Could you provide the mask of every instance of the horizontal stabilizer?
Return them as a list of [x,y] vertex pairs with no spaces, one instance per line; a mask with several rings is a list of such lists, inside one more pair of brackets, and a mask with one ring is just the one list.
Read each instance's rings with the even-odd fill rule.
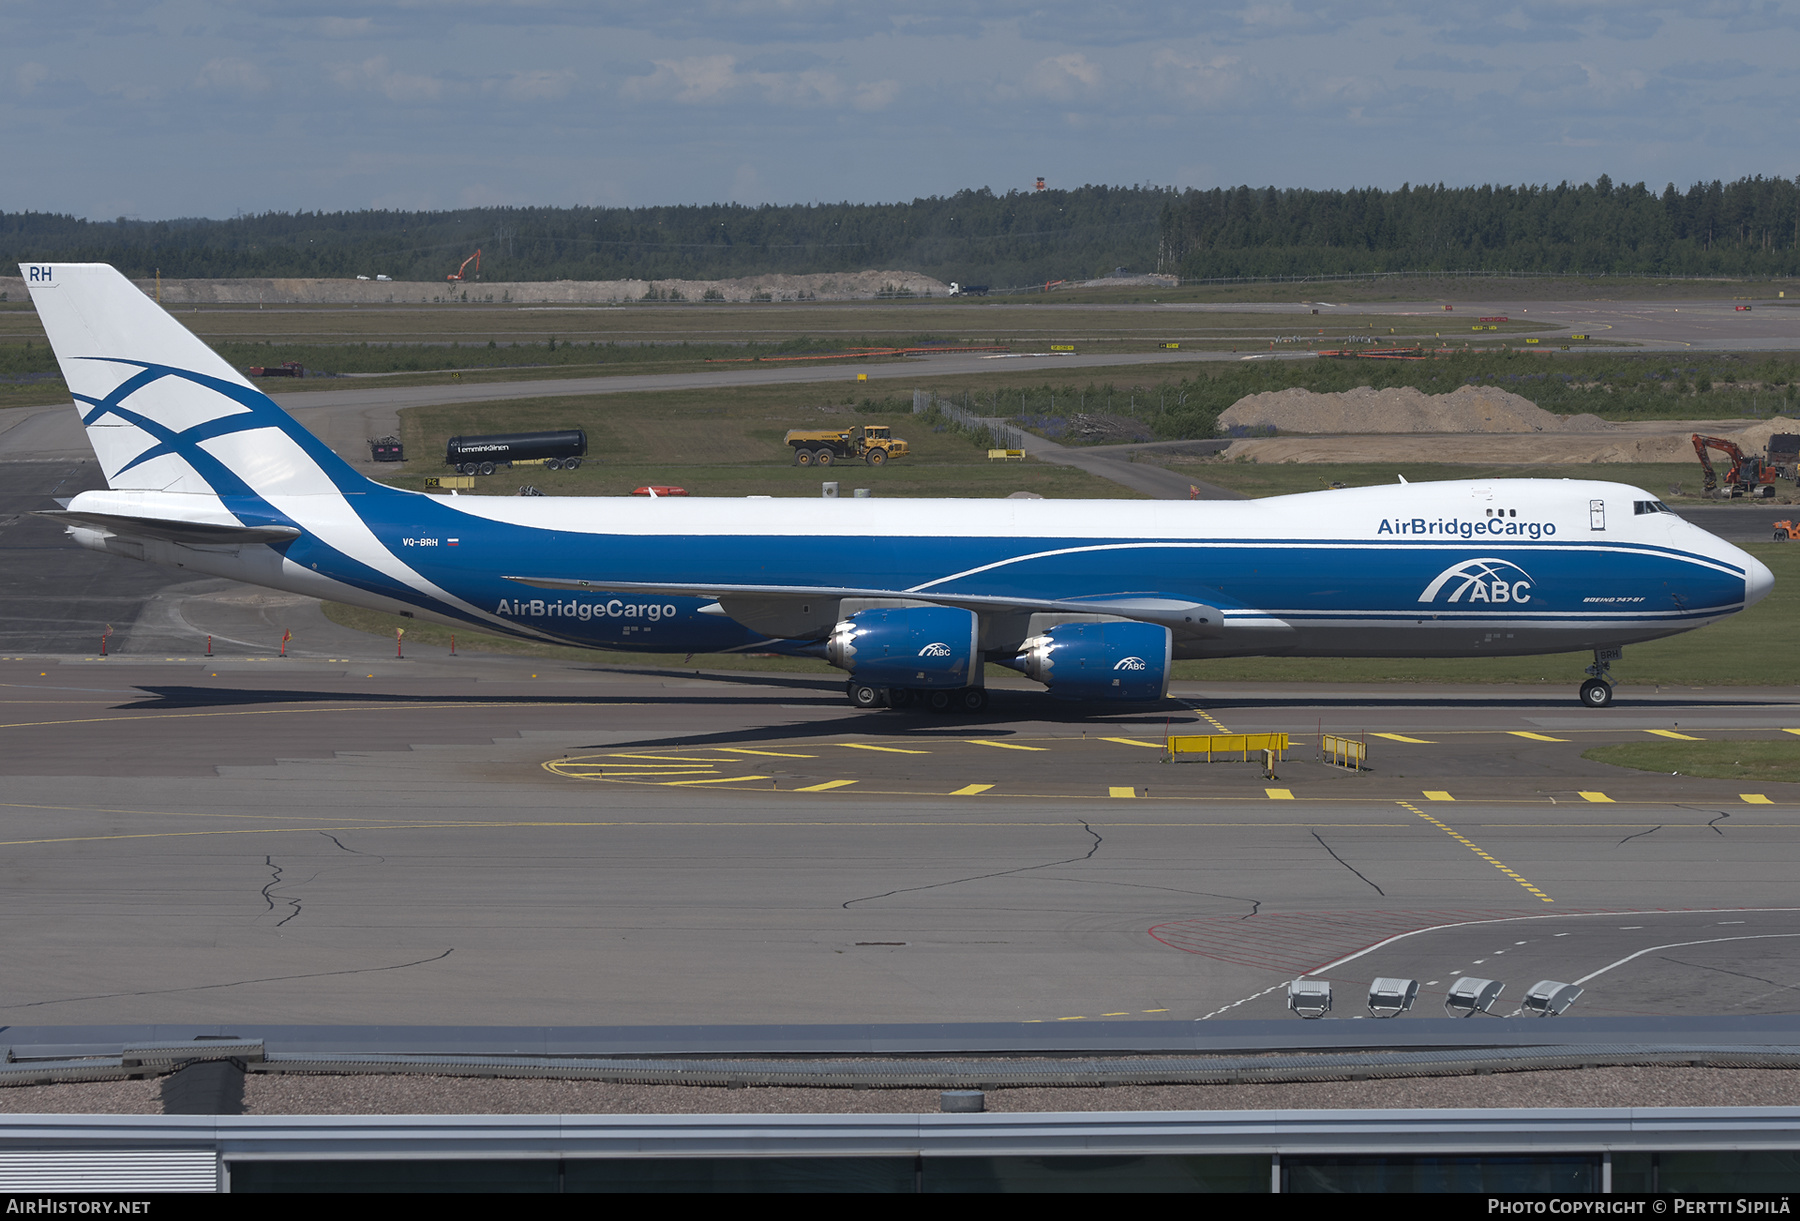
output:
[[118,536],[195,545],[242,545],[284,542],[299,537],[302,531],[294,527],[273,525],[263,526],[226,525],[61,509],[40,511],[33,514],[69,525],[96,527]]

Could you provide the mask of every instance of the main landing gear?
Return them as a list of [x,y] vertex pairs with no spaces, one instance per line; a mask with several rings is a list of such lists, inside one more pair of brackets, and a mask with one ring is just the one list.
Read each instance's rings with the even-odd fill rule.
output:
[[923,690],[904,688],[883,688],[852,679],[847,682],[846,692],[851,704],[860,709],[918,707],[939,713],[958,711],[973,713],[983,711],[988,705],[987,693],[980,687]]
[[1622,656],[1622,649],[1595,649],[1595,662],[1584,670],[1591,677],[1580,686],[1580,700],[1586,706],[1592,708],[1606,708],[1613,702],[1613,689],[1610,679],[1610,664]]

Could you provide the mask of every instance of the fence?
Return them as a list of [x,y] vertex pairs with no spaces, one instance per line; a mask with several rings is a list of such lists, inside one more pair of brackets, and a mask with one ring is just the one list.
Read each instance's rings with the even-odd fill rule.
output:
[[1240,754],[1240,761],[1250,761],[1252,753],[1274,752],[1275,760],[1282,760],[1289,745],[1289,735],[1285,733],[1263,733],[1259,734],[1224,734],[1168,736],[1166,754],[1170,759],[1183,754],[1205,754],[1207,763],[1213,762],[1213,754]]
[[934,407],[955,424],[979,434],[985,431],[991,439],[991,448],[1024,451],[1026,447],[1026,432],[997,418],[980,416],[973,411],[950,400],[920,389],[913,392],[913,414],[924,414]]
[[1322,735],[1322,756],[1325,762],[1360,770],[1366,759],[1366,743],[1356,740],[1330,735]]

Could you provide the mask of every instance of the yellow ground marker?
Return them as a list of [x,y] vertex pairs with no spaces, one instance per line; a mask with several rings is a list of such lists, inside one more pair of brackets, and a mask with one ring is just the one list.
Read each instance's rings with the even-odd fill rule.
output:
[[766,776],[750,775],[723,777],[708,779],[682,780],[676,780],[664,782],[669,786],[690,786],[758,781],[770,779]]
[[1592,803],[1612,803],[1614,800],[1602,792],[1592,791],[1580,791],[1579,795],[1585,800]]
[[817,757],[816,755],[743,748],[720,747],[715,749],[728,753],[790,758],[799,758],[808,759]]
[[1120,737],[1104,737],[1099,740],[1128,745],[1143,747],[1158,750],[1166,750],[1166,744],[1161,742],[1152,742]]
[[1109,796],[1113,798],[1134,798],[1137,796],[1136,789],[1132,787],[1113,786],[1109,788]]
[[1284,788],[1267,788],[1265,791],[1268,797],[1273,800],[1294,800],[1291,790]]
[[793,791],[800,792],[820,792],[845,787],[859,782],[855,780],[833,780],[810,786],[798,788]]
[[1510,735],[1536,741],[1551,742],[1566,742],[1570,740],[1527,731],[1507,731]]
[[1049,749],[991,740],[973,739],[975,740],[966,740],[970,744],[980,745],[1004,749],[1010,749],[1024,751],[1035,751],[1042,752]]
[[838,743],[836,744],[847,748],[860,749],[889,753],[900,753],[922,755],[931,753],[922,750],[895,748],[869,744],[851,743]]
[[1394,733],[1376,733],[1372,736],[1404,743],[1415,744],[1436,744],[1431,741]]
[[1209,713],[1201,709],[1196,709],[1193,710],[1201,717],[1211,724],[1218,732],[1228,734],[1231,732],[1223,723]]
[[1761,794],[1740,794],[1741,800],[1747,803],[1754,804],[1773,804],[1771,800],[1768,796]]
[[1785,728],[1781,731],[1793,734],[1800,735],[1800,728]]
[[1644,732],[1655,735],[1673,739],[1694,741],[1703,740],[1694,736],[1671,730],[1657,729],[1651,729]]
[[995,785],[987,784],[970,784],[952,792],[951,796],[971,796],[980,794],[992,789]]
[[1410,802],[1400,800],[1399,804],[1444,832],[1544,902],[1555,902],[1550,897],[1523,877],[1486,852],[1473,842],[1449,825],[1426,813]]
[[1427,800],[1434,801],[1442,801],[1447,802],[1455,800],[1448,791],[1438,790],[1424,790],[1423,795]]

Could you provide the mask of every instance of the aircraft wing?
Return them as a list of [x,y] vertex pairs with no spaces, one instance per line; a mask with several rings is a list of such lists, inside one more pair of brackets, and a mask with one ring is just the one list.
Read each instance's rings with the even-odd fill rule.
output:
[[273,525],[259,526],[232,525],[63,509],[36,511],[34,515],[72,525],[96,527],[122,537],[198,545],[240,545],[283,542],[300,537],[301,531],[295,527]]
[[857,599],[880,599],[956,607],[984,614],[1039,613],[1107,615],[1157,624],[1188,635],[1214,635],[1222,629],[1224,616],[1217,607],[1181,598],[1148,594],[1115,595],[1076,599],[1041,599],[917,590],[816,586],[653,583],[511,576],[506,579],[537,588],[585,592],[610,592],[718,598],[726,614],[735,618],[733,603],[756,603],[759,612],[773,603],[792,602],[798,611],[801,604]]

